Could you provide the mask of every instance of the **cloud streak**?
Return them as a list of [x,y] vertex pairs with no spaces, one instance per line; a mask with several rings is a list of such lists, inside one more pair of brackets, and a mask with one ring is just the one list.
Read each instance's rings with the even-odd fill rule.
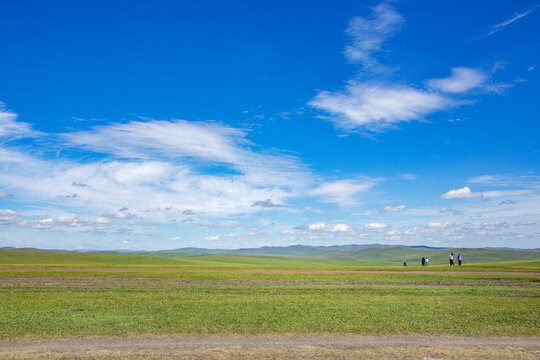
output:
[[483,36],[480,38],[484,38],[486,37],[494,34],[504,29],[509,25],[522,18],[528,15],[536,9],[539,5],[535,5],[535,6],[521,13],[516,13],[516,15],[515,16],[500,23],[492,26],[492,30],[487,33]]
[[356,16],[351,19],[346,32],[352,39],[351,44],[347,46],[344,51],[345,56],[350,62],[362,64],[365,70],[380,72],[385,68],[373,55],[382,51],[382,45],[387,38],[395,34],[399,29],[404,21],[403,17],[391,6],[385,3],[382,3],[372,8],[371,16],[364,17]]

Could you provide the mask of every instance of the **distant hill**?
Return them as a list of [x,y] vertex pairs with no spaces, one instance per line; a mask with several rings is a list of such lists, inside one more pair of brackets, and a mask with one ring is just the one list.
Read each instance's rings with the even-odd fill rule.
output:
[[[449,248],[422,246],[399,246],[379,244],[367,244],[361,245],[351,244],[347,245],[319,246],[293,245],[284,247],[276,246],[268,246],[257,248],[231,249],[210,249],[190,247],[170,250],[154,251],[86,251],[46,250],[30,248],[1,248],[6,252],[30,253],[42,256],[66,253],[123,257],[134,256],[140,258],[144,257],[153,263],[162,263],[161,259],[168,264],[186,263],[195,264],[202,262],[209,263],[270,264],[286,264],[385,265],[400,265],[405,257],[410,265],[418,264],[422,257],[428,257],[431,264],[446,264],[449,253],[462,254],[465,263],[536,260],[540,260],[540,253],[538,249],[484,248]],[[104,259],[99,257],[94,260],[98,262]],[[128,261],[118,257],[117,261]],[[143,262],[146,260],[140,259],[136,262]],[[84,259],[92,259],[85,255]]]

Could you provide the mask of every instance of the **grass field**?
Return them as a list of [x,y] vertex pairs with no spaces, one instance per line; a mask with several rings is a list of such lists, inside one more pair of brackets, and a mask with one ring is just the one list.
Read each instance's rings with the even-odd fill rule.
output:
[[[299,263],[299,269],[312,269],[306,273],[278,273],[269,269],[291,269],[297,259],[247,256],[243,265],[238,255],[219,255],[223,262],[130,255],[67,254],[0,252],[0,339],[9,340],[97,336],[158,335],[186,334],[197,335],[273,334],[454,335],[509,335],[540,336],[540,261],[471,264],[461,269],[440,265],[414,271],[400,267],[353,267],[347,264]],[[317,273],[325,269],[347,269],[342,273]],[[187,268],[195,272],[166,272],[171,269]],[[221,267],[217,272],[204,272],[196,269]],[[260,272],[241,271],[259,268]]]

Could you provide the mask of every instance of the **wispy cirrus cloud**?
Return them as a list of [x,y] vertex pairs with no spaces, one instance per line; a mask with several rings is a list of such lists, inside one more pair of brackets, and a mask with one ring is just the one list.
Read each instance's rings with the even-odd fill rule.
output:
[[311,196],[321,197],[323,202],[336,203],[345,206],[349,206],[355,204],[357,200],[356,196],[360,193],[364,192],[372,188],[376,183],[375,179],[357,180],[346,179],[348,180],[342,180],[324,183],[309,192]]
[[[167,220],[183,218],[185,209],[212,216],[257,212],[260,207],[281,208],[286,199],[306,190],[312,181],[310,170],[296,157],[277,152],[269,153],[253,150],[245,131],[216,123],[179,121],[134,121],[123,124],[112,124],[95,127],[89,130],[64,133],[58,136],[62,141],[57,147],[68,154],[71,148],[86,149],[91,156],[82,160],[66,157],[39,158],[24,147],[0,147],[0,189],[15,194],[20,201],[41,201],[53,206],[75,209],[79,212],[109,214],[104,218],[149,218]],[[16,114],[10,112],[8,119],[13,129],[31,129],[18,123]],[[57,139],[57,135],[49,134],[48,138]],[[103,156],[94,157],[95,153],[107,155]],[[218,165],[226,169],[213,169]]]
[[402,85],[382,83],[368,83],[350,82],[344,90],[335,92],[321,91],[308,104],[318,109],[323,110],[330,114],[329,119],[339,128],[346,131],[357,131],[362,129],[375,132],[385,131],[399,123],[417,120],[428,114],[442,110],[453,105],[453,101],[449,98],[438,93],[433,93],[417,88]]
[[380,72],[386,67],[382,65],[374,55],[382,51],[382,45],[387,39],[398,31],[404,21],[403,17],[391,6],[385,3],[382,3],[372,8],[372,14],[366,17],[356,16],[350,20],[346,33],[351,37],[351,44],[345,47],[344,53],[347,59],[352,62],[361,64],[365,70]]
[[333,122],[335,127],[345,132],[375,133],[395,128],[401,123],[421,120],[431,114],[470,103],[472,103],[456,96],[467,94],[472,91],[481,89],[485,92],[502,93],[509,85],[501,84],[487,84],[492,74],[479,68],[463,67],[453,67],[449,77],[428,79],[417,85],[405,84],[390,80],[388,69],[377,59],[383,49],[382,45],[386,39],[397,32],[404,19],[389,3],[381,3],[371,9],[371,13],[363,17],[357,16],[351,19],[347,32],[352,37],[351,44],[345,47],[345,55],[351,62],[361,64],[364,71],[361,75],[369,75],[364,81],[359,78],[350,81],[341,89],[330,91],[321,91],[307,104],[326,113],[324,117]]
[[39,131],[34,130],[30,124],[23,122],[17,121],[18,115],[15,113],[7,110],[4,103],[0,102],[0,141],[12,140],[20,138],[29,137],[35,137],[40,135]]
[[451,76],[446,78],[436,79],[431,79],[427,81],[428,87],[447,93],[463,93],[476,88],[480,87],[485,84],[488,77],[487,73],[479,69],[464,67],[451,68]]
[[475,192],[471,191],[470,187],[466,186],[459,189],[451,190],[444,194],[439,197],[442,199],[460,199],[481,198],[479,197],[489,198],[509,196],[515,196],[526,195],[534,192],[535,191],[526,189],[522,190],[499,190],[495,191]]
[[390,226],[388,224],[382,223],[377,223],[376,222],[367,224],[364,226],[364,230],[374,232],[386,232]]
[[391,206],[387,206],[383,208],[383,211],[389,213],[395,213],[404,211],[406,207],[405,205],[402,205],[398,206],[394,206],[396,207]]
[[486,36],[488,36],[492,35],[504,29],[511,24],[520,19],[528,15],[536,9],[539,5],[535,5],[535,6],[521,13],[516,13],[516,15],[500,23],[493,25],[491,30],[484,35],[477,39],[488,37]]

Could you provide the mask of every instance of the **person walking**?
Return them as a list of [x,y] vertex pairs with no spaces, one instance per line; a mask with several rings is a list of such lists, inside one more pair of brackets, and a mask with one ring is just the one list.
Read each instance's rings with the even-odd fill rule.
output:
[[407,266],[407,262],[405,257],[403,260],[403,266],[406,267]]
[[425,259],[423,256],[421,260],[421,265],[424,266],[425,266]]
[[429,259],[427,258],[425,258],[425,266],[428,266],[429,264]]
[[459,266],[463,265],[462,264],[462,258],[461,254],[458,254],[457,258]]
[[450,266],[454,266],[454,258],[453,260],[454,255],[452,252],[449,256],[449,260]]

